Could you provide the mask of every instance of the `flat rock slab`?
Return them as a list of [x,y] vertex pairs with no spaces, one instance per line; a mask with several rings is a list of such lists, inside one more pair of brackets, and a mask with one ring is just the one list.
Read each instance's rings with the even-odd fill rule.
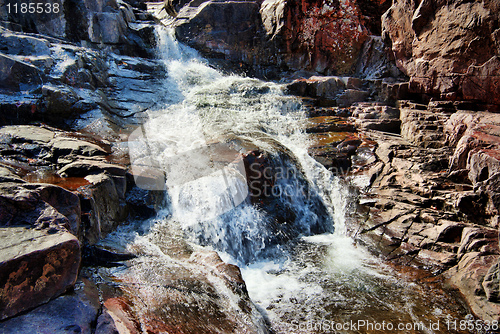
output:
[[58,232],[51,234],[44,230],[31,229],[26,227],[6,227],[0,229],[0,239],[2,243],[0,247],[0,319],[11,317],[21,312],[38,306],[58,296],[74,285],[77,278],[80,261],[80,244],[77,238],[68,232]]

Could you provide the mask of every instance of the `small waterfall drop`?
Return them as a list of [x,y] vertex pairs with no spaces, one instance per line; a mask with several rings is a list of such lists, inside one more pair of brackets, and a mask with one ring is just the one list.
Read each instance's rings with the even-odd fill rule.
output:
[[[395,320],[412,322],[421,320],[414,310],[428,302],[420,297],[408,297],[419,288],[398,280],[390,269],[365,250],[357,246],[347,234],[346,222],[352,198],[347,185],[308,155],[308,136],[303,130],[306,119],[305,111],[299,99],[285,95],[279,84],[233,75],[225,75],[213,68],[193,50],[177,42],[171,29],[157,27],[158,50],[168,71],[163,83],[169,96],[161,108],[149,111],[149,119],[130,136],[129,146],[134,175],[145,176],[135,180],[151,190],[167,190],[169,204],[158,217],[131,227],[123,227],[107,239],[134,240],[127,245],[127,249],[141,255],[130,276],[136,281],[147,280],[158,282],[158,286],[149,288],[144,308],[156,310],[158,296],[164,295],[171,275],[162,269],[167,263],[176,273],[185,270],[202,271],[194,255],[197,251],[216,250],[224,261],[239,266],[251,299],[277,333],[330,332],[322,329],[309,330],[309,325],[319,323],[331,325],[335,322],[365,319],[369,321]],[[236,312],[234,292],[228,291],[227,301],[220,301],[229,312]],[[444,314],[442,302],[435,302],[436,314]],[[247,323],[259,323],[254,311]],[[225,289],[215,277],[210,276],[216,286]],[[150,175],[158,176],[152,182]]]

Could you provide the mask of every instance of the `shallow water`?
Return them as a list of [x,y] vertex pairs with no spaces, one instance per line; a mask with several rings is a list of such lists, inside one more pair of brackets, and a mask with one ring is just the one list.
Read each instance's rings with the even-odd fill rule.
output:
[[[355,243],[348,235],[345,222],[352,212],[354,197],[346,183],[338,179],[307,154],[311,138],[303,131],[306,120],[305,110],[298,99],[284,95],[281,85],[248,78],[224,75],[214,69],[194,51],[176,42],[170,30],[158,29],[159,52],[168,70],[164,85],[170,94],[164,107],[149,112],[149,120],[132,135],[129,145],[133,167],[151,167],[167,177],[149,186],[168,190],[168,205],[156,219],[123,227],[108,237],[105,244],[123,247],[141,256],[135,261],[143,261],[142,274],[150,267],[161,268],[163,261],[171,261],[172,252],[182,257],[186,242],[195,249],[215,249],[226,262],[240,266],[251,299],[276,333],[455,333],[448,321],[465,319],[467,311],[438,284],[426,285],[413,283],[399,271],[383,262]],[[257,149],[265,154],[274,171],[285,171],[282,176],[274,178],[271,190],[279,190],[262,204],[250,199],[242,156]],[[291,215],[276,216],[270,204]],[[145,305],[155,304],[155,294],[151,292]],[[116,277],[131,274],[118,271]]]

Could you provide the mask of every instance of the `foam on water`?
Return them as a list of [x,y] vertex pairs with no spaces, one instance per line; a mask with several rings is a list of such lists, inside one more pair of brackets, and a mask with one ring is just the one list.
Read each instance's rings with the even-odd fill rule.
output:
[[[177,43],[169,31],[161,30],[157,32],[160,50],[168,70],[165,85],[174,97],[162,108],[149,112],[149,120],[141,129],[148,145],[147,150],[139,150],[135,160],[153,159],[157,167],[166,171],[171,206],[145,230],[145,235],[135,234],[135,242],[130,245],[131,249],[140,248],[145,252],[160,253],[163,246],[155,246],[150,234],[172,233],[172,227],[189,242],[217,250],[225,261],[239,265],[251,298],[279,334],[298,332],[292,324],[317,319],[351,319],[365,315],[365,319],[380,320],[385,318],[420,320],[414,309],[425,301],[412,299],[404,295],[415,291],[414,287],[409,287],[347,235],[345,221],[350,207],[351,197],[347,186],[307,154],[309,139],[302,129],[305,121],[305,113],[298,99],[284,95],[281,85],[237,76],[226,76],[211,67],[192,50]],[[268,212],[243,197],[246,186],[244,175],[233,158],[253,148],[268,152],[284,168],[297,170],[301,180],[282,180],[284,186],[294,186],[305,181],[314,197],[279,198],[295,210],[300,235],[288,244],[269,243],[275,236],[268,226]],[[316,207],[312,201],[320,201],[327,209],[330,224],[335,226],[335,232],[313,235],[308,225],[317,223]],[[218,150],[223,143],[231,158],[221,162],[213,158],[222,156]]]

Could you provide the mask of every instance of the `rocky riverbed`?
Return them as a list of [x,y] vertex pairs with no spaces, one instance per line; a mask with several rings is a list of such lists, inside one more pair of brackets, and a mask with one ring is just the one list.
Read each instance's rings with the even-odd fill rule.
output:
[[[499,227],[500,193],[500,117],[498,113],[500,36],[497,1],[390,1],[376,0],[301,2],[290,0],[243,1],[170,1],[150,4],[140,1],[63,0],[58,13],[15,13],[0,6],[0,333],[269,333],[283,331],[252,298],[239,266],[222,261],[238,240],[247,247],[241,265],[255,260],[257,253],[247,255],[249,249],[267,255],[303,235],[333,232],[331,206],[324,202],[298,162],[299,156],[277,140],[274,132],[307,133],[308,154],[349,187],[353,204],[346,218],[347,237],[386,263],[458,303],[466,304],[453,315],[469,313],[482,321],[500,321]],[[284,115],[295,108],[305,114],[298,129],[278,129],[280,125],[254,125],[249,131],[237,129],[225,135],[240,146],[244,177],[259,184],[248,183],[249,205],[267,214],[266,227],[275,234],[258,247],[236,233],[229,247],[205,228],[195,242],[183,235],[169,218],[172,198],[162,189],[140,187],[158,175],[131,168],[127,141],[131,133],[159,115],[164,104],[181,108],[183,101],[204,93],[203,89],[184,90],[208,78],[225,82],[217,70],[276,81],[272,84],[252,79],[238,79],[214,99],[196,100],[196,108],[235,103],[224,94],[246,100],[252,113],[260,105],[270,109],[279,104]],[[169,25],[177,38],[207,57],[209,66],[173,70],[160,55],[163,47],[178,61],[193,51],[181,47],[157,33],[162,25]],[[278,196],[264,197],[261,191],[280,182],[279,169],[294,164],[294,182],[309,194],[306,202],[290,202]],[[189,72],[188,80],[172,83],[179,72]],[[225,162],[229,151],[217,151],[217,163]],[[275,91],[279,99],[272,102],[260,97]],[[187,122],[175,115],[167,122]],[[278,150],[278,156],[267,152],[268,146]]]

